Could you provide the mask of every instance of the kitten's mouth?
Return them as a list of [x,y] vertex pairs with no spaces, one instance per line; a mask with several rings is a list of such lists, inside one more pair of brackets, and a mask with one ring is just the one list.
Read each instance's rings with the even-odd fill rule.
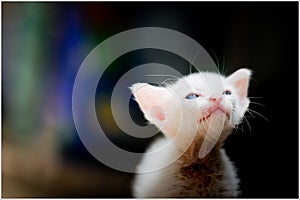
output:
[[199,123],[200,123],[210,118],[213,113],[218,112],[222,114],[225,114],[228,120],[230,117],[230,113],[225,111],[223,108],[219,108],[219,107],[215,109],[207,115],[199,119]]

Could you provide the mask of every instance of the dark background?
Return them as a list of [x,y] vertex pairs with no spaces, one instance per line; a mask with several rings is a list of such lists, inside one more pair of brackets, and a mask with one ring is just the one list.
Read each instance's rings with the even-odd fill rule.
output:
[[[131,2],[113,3],[2,3],[2,91],[3,103],[2,110],[3,132],[2,165],[2,196],[10,197],[131,197],[130,188],[133,175],[112,170],[98,162],[86,151],[78,137],[72,120],[71,99],[73,83],[79,66],[87,54],[102,41],[115,34],[132,28],[152,26],[169,28],[186,34],[203,46],[219,64],[220,68],[228,74],[243,66],[253,70],[249,93],[251,101],[265,105],[251,104],[250,108],[266,117],[268,121],[256,113],[246,115],[252,129],[243,123],[243,131],[238,131],[227,140],[225,147],[230,158],[236,165],[241,182],[242,197],[255,198],[298,198],[298,51],[298,2],[219,2],[159,3],[147,2],[135,3]],[[141,141],[125,136],[115,128],[109,105],[103,106],[106,102],[101,96],[109,96],[118,78],[128,70],[137,65],[153,61],[171,65],[175,63],[188,71],[188,64],[172,55],[165,52],[145,50],[132,52],[119,58],[107,69],[100,81],[97,94],[99,122],[114,134],[108,135],[116,144],[136,152],[143,152],[151,139]],[[31,160],[32,165],[45,162],[48,158],[42,152],[52,152],[59,166],[54,181],[50,177],[43,179],[37,174],[25,176],[11,172],[8,168],[24,169],[23,162],[9,164],[11,160],[19,160],[18,151],[29,151],[28,155],[37,151],[31,149],[32,138],[38,138],[42,130],[49,131],[55,135],[56,141],[48,146],[42,145],[36,148],[46,148],[42,151],[40,160]],[[131,111],[137,118],[142,116],[135,102],[131,101]]]

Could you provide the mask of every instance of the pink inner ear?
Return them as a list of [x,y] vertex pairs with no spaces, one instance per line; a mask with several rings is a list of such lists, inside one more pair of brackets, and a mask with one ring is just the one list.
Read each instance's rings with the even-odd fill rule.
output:
[[160,121],[163,121],[165,119],[165,115],[164,114],[160,114],[157,116]]
[[166,116],[165,115],[164,109],[163,109],[166,105],[167,89],[163,88],[152,86],[148,84],[135,84],[134,87],[134,94],[135,98],[146,117],[152,118],[148,120],[157,120],[161,121],[165,120]]
[[246,98],[248,93],[248,79],[242,79],[238,81],[237,81],[235,85],[236,88],[238,89],[238,93],[241,98]]
[[165,120],[165,115],[164,111],[162,107],[158,105],[154,106],[152,109],[151,107],[150,114],[151,118],[155,118],[161,121]]
[[236,89],[240,98],[242,99],[247,98],[248,90],[249,80],[251,75],[251,71],[248,69],[242,68],[244,69],[240,69],[235,72],[227,78],[229,81]]

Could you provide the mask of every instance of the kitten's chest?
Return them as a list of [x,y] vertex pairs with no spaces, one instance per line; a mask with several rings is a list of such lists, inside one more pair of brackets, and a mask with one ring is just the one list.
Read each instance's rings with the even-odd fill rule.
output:
[[196,162],[180,168],[179,178],[184,182],[183,190],[181,192],[183,196],[187,195],[183,193],[187,193],[193,195],[191,196],[198,197],[216,197],[216,194],[220,194],[224,188],[218,183],[222,182],[223,176],[220,172],[223,170],[219,170],[219,166],[214,166],[214,167],[203,164],[199,162]]
[[196,159],[192,161],[187,160],[188,156],[187,157],[183,156],[179,161],[181,163],[178,172],[179,172],[177,178],[183,183],[180,192],[179,196],[203,197],[214,197],[219,196],[223,193],[225,189],[221,183],[224,178],[224,167],[220,161],[218,153],[213,152],[203,159]]

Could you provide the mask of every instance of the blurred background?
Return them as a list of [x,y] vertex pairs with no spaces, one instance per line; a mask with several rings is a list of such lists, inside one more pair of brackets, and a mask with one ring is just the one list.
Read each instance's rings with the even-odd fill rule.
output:
[[[294,198],[298,196],[298,2],[261,2],[208,2],[170,3],[136,2],[59,3],[7,3],[2,3],[2,193],[2,197],[131,197],[131,185],[133,174],[121,172],[112,169],[102,164],[89,154],[78,137],[72,117],[72,90],[77,71],[87,54],[102,41],[122,31],[139,27],[153,26],[173,29],[192,37],[207,50],[225,74],[229,74],[242,67],[250,68],[254,72],[249,93],[252,103],[250,108],[266,117],[269,121],[255,113],[247,116],[251,129],[244,123],[243,130],[229,137],[224,147],[237,167],[241,183],[242,197]],[[113,119],[110,106],[110,96],[113,88],[117,81],[125,72],[138,65],[151,62],[156,62],[172,66],[187,74],[189,70],[189,63],[175,55],[163,51],[147,49],[130,52],[120,57],[108,67],[99,82],[96,98],[96,108],[99,121],[109,139],[122,148],[141,153],[154,138],[138,139],[127,135],[118,128]],[[135,102],[130,101],[131,116],[139,123],[146,123]]]

